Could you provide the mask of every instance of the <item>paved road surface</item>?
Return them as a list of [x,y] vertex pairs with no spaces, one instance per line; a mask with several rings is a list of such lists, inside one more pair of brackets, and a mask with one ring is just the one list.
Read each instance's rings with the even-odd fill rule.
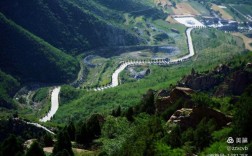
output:
[[58,109],[59,105],[59,94],[61,87],[57,87],[53,89],[51,96],[51,108],[47,115],[38,121],[42,122],[46,122],[51,120],[51,119],[55,114]]
[[187,41],[189,54],[177,59],[172,60],[168,61],[163,60],[161,61],[156,62],[154,61],[129,61],[124,63],[120,65],[112,75],[112,81],[110,85],[103,87],[99,87],[94,89],[94,91],[98,91],[103,90],[109,88],[115,87],[119,85],[119,79],[118,79],[120,72],[122,72],[127,66],[132,65],[150,64],[168,65],[169,64],[176,64],[184,61],[195,55],[195,54],[194,50],[191,35],[191,31],[195,28],[188,28],[186,31]]

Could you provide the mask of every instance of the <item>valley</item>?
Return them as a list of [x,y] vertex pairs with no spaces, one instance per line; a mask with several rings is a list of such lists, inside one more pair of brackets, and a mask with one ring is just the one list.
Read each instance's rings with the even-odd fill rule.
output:
[[[18,152],[22,155],[29,155],[36,147],[44,156],[55,155],[126,155],[187,155],[232,154],[225,147],[230,144],[226,142],[226,138],[241,136],[250,140],[240,146],[249,148],[244,154],[251,153],[251,121],[250,108],[251,98],[250,92],[252,83],[251,70],[251,36],[252,32],[251,19],[251,3],[244,0],[235,1],[231,0],[214,0],[208,1],[188,0],[96,0],[92,1],[78,0],[49,1],[45,0],[22,2],[18,0],[9,1],[3,0],[0,4],[0,120],[0,156],[12,152]],[[243,154],[243,151],[236,151],[237,154]],[[10,149],[16,147],[15,151]]]

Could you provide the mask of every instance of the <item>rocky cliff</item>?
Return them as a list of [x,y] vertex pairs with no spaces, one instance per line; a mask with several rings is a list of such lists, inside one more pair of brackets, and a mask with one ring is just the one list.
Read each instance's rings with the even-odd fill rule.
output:
[[192,71],[190,75],[186,76],[180,81],[179,86],[189,87],[190,88],[194,90],[208,90],[219,84],[224,81],[224,77],[231,71],[229,67],[226,65],[222,65],[222,64],[213,70],[213,71],[205,73],[200,73],[200,74],[195,72],[194,69]]
[[183,108],[179,110],[176,111],[170,118],[167,123],[171,123],[178,124],[182,129],[186,129],[190,127],[196,127],[203,118],[206,118],[207,120],[212,119],[216,122],[217,128],[220,128],[226,125],[230,122],[231,122],[231,117],[229,117],[220,112],[217,111],[210,108],[199,107],[196,107],[192,108]]

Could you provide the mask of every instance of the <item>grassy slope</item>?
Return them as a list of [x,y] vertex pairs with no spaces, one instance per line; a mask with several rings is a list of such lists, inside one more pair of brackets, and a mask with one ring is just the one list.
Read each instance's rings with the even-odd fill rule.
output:
[[[61,105],[55,117],[55,122],[60,122],[64,121],[66,117],[71,117],[75,119],[79,119],[81,117],[86,117],[93,113],[97,112],[102,113],[100,112],[108,113],[112,108],[116,108],[119,104],[124,108],[129,106],[136,105],[140,100],[141,94],[145,93],[149,88],[156,89],[166,88],[171,84],[175,84],[179,80],[186,74],[190,73],[191,69],[194,68],[198,71],[205,71],[211,69],[220,63],[225,61],[234,56],[239,54],[244,48],[237,46],[234,39],[228,34],[223,33],[219,31],[202,29],[203,30],[197,30],[193,32],[193,38],[197,55],[189,61],[182,64],[166,67],[151,66],[151,74],[144,79],[134,82],[123,84],[117,87],[112,89],[108,89],[101,92],[87,92],[82,90],[78,91],[80,92],[79,98],[74,98],[75,100],[67,102],[63,105]],[[213,37],[211,42],[216,43],[215,45],[209,45],[209,39],[203,39],[213,33],[219,35],[214,37]],[[206,41],[203,44],[202,41]],[[202,45],[206,45],[203,48]],[[227,39],[220,40],[224,38]]]
[[68,55],[64,53],[60,50],[52,46],[43,40],[24,29],[15,23],[8,19],[2,14],[0,14],[0,31],[4,38],[2,36],[0,39],[0,47],[1,51],[0,58],[0,68],[4,71],[13,75],[21,79],[22,82],[29,82],[33,81],[38,82],[47,82],[51,83],[68,82],[76,77],[76,75],[79,69],[79,64],[75,59]]

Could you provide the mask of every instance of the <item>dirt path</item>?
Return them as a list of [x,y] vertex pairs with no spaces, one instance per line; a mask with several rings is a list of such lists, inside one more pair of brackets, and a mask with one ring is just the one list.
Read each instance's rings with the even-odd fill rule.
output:
[[39,128],[43,129],[49,133],[54,135],[56,134],[47,128],[37,123],[28,122],[24,121],[26,124],[32,125]]

